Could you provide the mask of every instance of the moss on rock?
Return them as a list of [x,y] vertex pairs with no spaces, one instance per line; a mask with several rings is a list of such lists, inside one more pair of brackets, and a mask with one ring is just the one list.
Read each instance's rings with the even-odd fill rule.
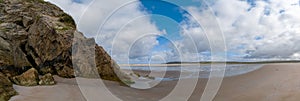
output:
[[77,27],[73,25],[75,25],[75,22],[71,16],[65,13],[64,13],[59,16],[59,18],[60,16],[59,21],[65,23],[74,27]]

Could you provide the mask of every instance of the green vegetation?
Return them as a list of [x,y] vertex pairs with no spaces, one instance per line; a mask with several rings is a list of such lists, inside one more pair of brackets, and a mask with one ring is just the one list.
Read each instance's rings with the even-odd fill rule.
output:
[[134,84],[136,82],[129,80],[122,80],[122,82],[128,85]]
[[38,21],[43,17],[40,15],[36,15],[36,18],[35,16],[36,21]]
[[1,29],[0,27],[0,30],[5,32],[9,32],[10,30],[5,28]]
[[59,21],[65,23],[66,23],[71,26],[75,27],[75,22],[71,16],[65,13],[59,16],[60,17]]
[[128,74],[131,76],[137,75],[135,76],[140,77],[141,77],[141,75],[135,72],[133,73]]
[[0,1],[0,3],[3,3],[5,1],[1,0]]
[[144,76],[146,77],[153,80],[156,78],[148,75]]
[[60,26],[62,27],[56,27],[53,29],[58,30],[59,30],[63,31],[71,29],[68,27],[64,27]]
[[46,1],[42,0],[25,0],[28,2],[35,2],[44,3]]
[[70,28],[64,27],[60,30],[68,30]]

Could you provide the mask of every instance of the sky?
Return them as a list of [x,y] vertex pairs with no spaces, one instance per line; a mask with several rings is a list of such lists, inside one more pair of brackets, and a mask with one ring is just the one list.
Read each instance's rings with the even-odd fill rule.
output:
[[[78,30],[84,33],[85,36],[95,38],[97,43],[103,47],[118,63],[161,63],[175,61],[187,61],[191,62],[204,61],[216,61],[220,60],[235,61],[250,61],[273,60],[300,60],[300,32],[300,1],[298,0],[185,0],[184,2],[181,0],[137,0],[139,1],[126,0],[46,0],[58,6],[73,17],[77,25]],[[216,49],[221,51],[211,52]],[[223,45],[226,49],[222,50]]]

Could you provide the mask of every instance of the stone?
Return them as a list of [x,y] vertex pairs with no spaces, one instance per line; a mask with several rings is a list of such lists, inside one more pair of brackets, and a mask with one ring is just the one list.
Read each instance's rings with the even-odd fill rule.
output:
[[13,85],[11,81],[2,73],[0,71],[0,101],[8,101],[10,98],[11,97],[18,94],[17,93],[13,88]]
[[40,78],[39,85],[52,85],[56,84],[56,83],[52,75],[53,74],[47,73],[49,74],[46,74]]
[[34,68],[32,68],[28,70],[22,74],[18,76],[13,77],[12,79],[15,84],[23,86],[34,86],[38,85],[39,80],[39,76],[38,71]]
[[82,34],[77,33],[74,36],[79,38],[75,41],[77,42],[73,44],[72,54],[73,56],[73,60],[72,60],[74,67],[76,75],[76,76],[80,77],[91,78],[99,78],[99,76],[96,68],[95,55],[95,42],[93,38],[85,38],[80,35]]
[[130,77],[128,74],[124,73],[120,70],[120,68],[116,63],[101,46],[98,46],[93,38],[86,38],[79,32],[75,32],[74,35],[74,40],[72,48],[72,56],[73,54],[72,61],[76,76],[82,77],[93,78],[100,78],[105,80],[116,81],[120,82],[123,81],[130,81]]
[[22,22],[24,27],[27,27],[33,23],[33,18],[32,17],[24,16],[23,17],[23,18]]

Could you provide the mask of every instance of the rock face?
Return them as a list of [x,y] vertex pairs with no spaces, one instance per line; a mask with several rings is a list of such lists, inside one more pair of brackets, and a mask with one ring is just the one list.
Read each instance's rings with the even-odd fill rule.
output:
[[6,77],[5,76],[3,73],[0,73],[0,101],[6,101],[11,97],[17,94],[17,92],[13,89],[12,84],[8,78]]
[[118,66],[105,51],[102,47],[98,46],[93,38],[86,38],[81,34],[83,33],[75,32],[74,34],[74,38],[72,48],[72,52],[73,56],[72,57],[72,61],[74,68],[74,69],[76,76],[86,77],[91,78],[96,78],[100,77],[103,79],[108,80],[119,81],[123,79],[130,80],[130,76],[126,74],[121,71]]
[[40,78],[39,85],[52,85],[56,84],[56,83],[52,75],[53,74],[47,73],[49,74],[46,74]]
[[[105,79],[118,81],[117,77],[112,68],[119,68],[116,64],[104,50],[104,49],[96,44],[94,39],[85,38],[82,33],[76,31],[76,26],[73,20],[70,16],[54,5],[42,0],[1,0],[0,5],[0,50],[0,69],[6,76],[12,77],[19,75],[31,68],[31,67],[36,68],[39,74],[43,75],[48,73],[59,76],[69,78],[75,77],[75,70],[73,69],[72,58],[72,45],[74,37],[74,33],[78,33],[79,37],[75,40],[82,43],[87,43],[85,47],[91,47],[93,48],[85,51],[93,51],[94,55],[91,59],[95,61],[94,66],[99,75]],[[88,74],[86,73],[95,74],[93,70],[89,70],[88,66],[81,68],[85,73],[81,74]]]
[[73,35],[73,33],[76,29],[75,24],[72,18],[57,7],[49,3],[45,2],[41,0],[1,0],[0,7],[0,42],[0,66],[3,71],[7,74],[13,76],[20,74],[25,71],[32,67],[36,68],[40,74],[45,74],[49,73],[53,74],[57,74],[62,77],[74,77],[74,73],[72,68],[71,57],[71,46]]
[[39,79],[39,75],[37,70],[33,68],[30,69],[22,74],[18,76],[13,77],[12,80],[15,84],[25,86],[34,86],[38,85]]
[[[38,84],[36,76],[45,75],[42,79],[41,84],[52,84],[51,77],[48,75],[57,75],[61,77],[70,78],[77,76],[88,77],[100,77],[103,79],[117,81],[122,81],[117,76],[128,76],[120,71],[118,66],[104,50],[102,47],[95,44],[95,40],[84,37],[82,33],[78,32],[74,21],[71,17],[56,6],[42,0],[0,0],[0,73],[1,73],[18,84],[29,86]],[[4,89],[1,85],[0,89]],[[92,53],[90,55],[86,52]],[[0,95],[3,94],[1,90]]]

